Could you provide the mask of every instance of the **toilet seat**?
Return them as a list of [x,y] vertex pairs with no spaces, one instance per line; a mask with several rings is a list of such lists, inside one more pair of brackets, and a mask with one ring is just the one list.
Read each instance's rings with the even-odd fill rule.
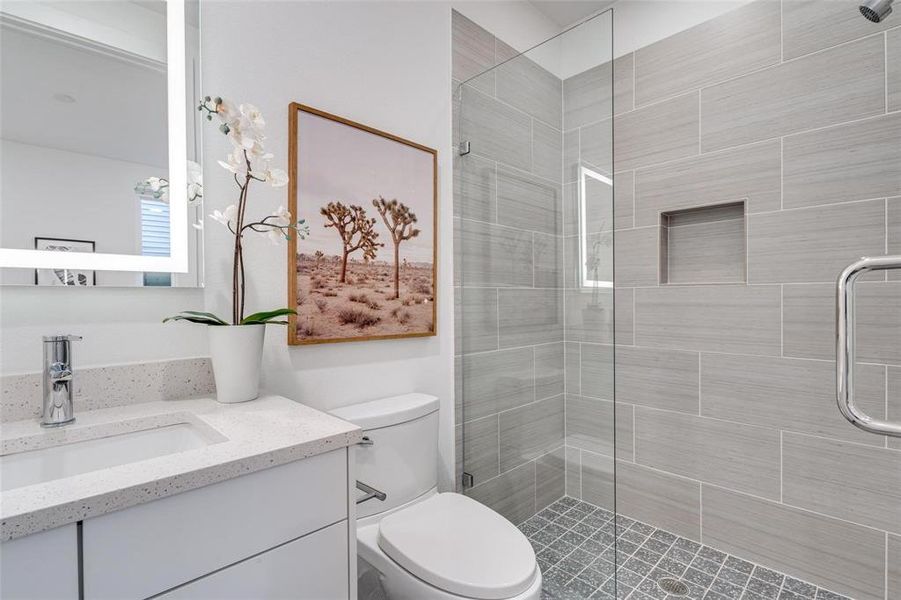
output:
[[435,587],[455,595],[482,600],[501,600],[514,597],[528,590],[535,580],[537,567],[534,551],[525,536],[508,521],[487,507],[465,496],[454,493],[439,493],[384,517],[379,523],[378,547],[391,559],[414,576]]

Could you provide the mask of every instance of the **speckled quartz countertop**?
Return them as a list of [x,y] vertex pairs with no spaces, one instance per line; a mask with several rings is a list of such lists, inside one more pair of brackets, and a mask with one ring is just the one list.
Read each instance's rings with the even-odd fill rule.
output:
[[358,427],[332,416],[282,397],[266,396],[247,403],[225,405],[208,398],[151,402],[78,413],[76,406],[76,423],[59,429],[42,429],[36,419],[4,423],[0,435],[3,455],[182,423],[189,423],[208,445],[194,449],[0,492],[0,540],[5,541],[100,515],[358,443],[363,437]]

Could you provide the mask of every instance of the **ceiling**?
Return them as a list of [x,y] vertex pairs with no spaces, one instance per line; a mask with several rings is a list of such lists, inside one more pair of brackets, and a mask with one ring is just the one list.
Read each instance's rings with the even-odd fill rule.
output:
[[594,14],[609,8],[616,0],[529,0],[530,3],[549,19],[562,28],[572,25]]

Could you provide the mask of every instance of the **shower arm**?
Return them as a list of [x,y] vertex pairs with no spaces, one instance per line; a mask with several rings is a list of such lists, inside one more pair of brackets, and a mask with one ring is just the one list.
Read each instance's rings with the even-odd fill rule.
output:
[[862,411],[855,403],[853,389],[854,381],[855,345],[855,285],[860,277],[870,271],[901,269],[901,255],[889,255],[877,257],[864,257],[845,268],[838,278],[836,289],[836,392],[838,408],[847,420],[862,430],[875,434],[901,437],[901,423],[892,422],[873,418]]

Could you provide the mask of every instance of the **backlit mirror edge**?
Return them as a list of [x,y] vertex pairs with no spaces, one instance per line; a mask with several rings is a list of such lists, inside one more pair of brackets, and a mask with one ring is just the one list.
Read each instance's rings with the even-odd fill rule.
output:
[[187,273],[189,269],[188,247],[187,180],[187,118],[184,105],[186,89],[185,5],[183,0],[167,0],[167,68],[168,140],[170,244],[170,253],[169,257],[76,252],[61,253],[27,249],[0,248],[0,267],[23,268],[51,268],[111,271]]

